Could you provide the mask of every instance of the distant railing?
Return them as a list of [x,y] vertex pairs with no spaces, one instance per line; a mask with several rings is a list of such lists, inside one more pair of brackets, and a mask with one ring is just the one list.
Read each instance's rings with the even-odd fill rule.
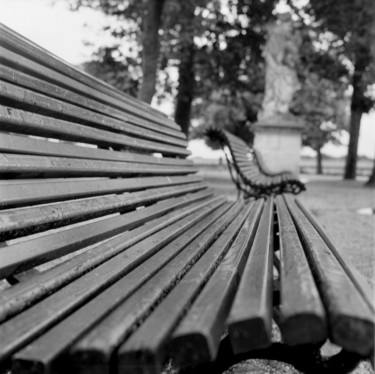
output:
[[[321,174],[328,175],[343,175],[344,173],[344,167],[337,166],[323,166],[323,173]],[[300,173],[303,174],[317,174],[317,170],[316,166],[308,165],[309,166],[304,165],[300,165]],[[372,169],[371,167],[357,167],[356,171],[356,175],[359,176],[370,176]]]

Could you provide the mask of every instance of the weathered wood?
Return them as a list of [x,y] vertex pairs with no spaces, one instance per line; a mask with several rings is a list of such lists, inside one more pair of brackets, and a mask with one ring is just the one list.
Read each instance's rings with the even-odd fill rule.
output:
[[15,154],[9,154],[0,153],[0,171],[4,176],[15,177],[26,177],[45,176],[49,177],[54,176],[64,177],[75,176],[85,177],[106,176],[131,176],[143,174],[144,175],[179,175],[193,173],[197,171],[188,166],[182,167],[171,165],[155,165],[132,163],[72,158],[27,155]]
[[[61,84],[69,88],[69,82],[72,82],[75,91],[80,91],[109,105],[113,105],[130,113],[139,118],[144,118],[156,122],[162,126],[178,129],[177,125],[161,115],[156,111],[143,103],[139,102],[99,80],[87,74],[68,64],[50,53],[46,50],[40,47],[1,24],[0,27],[0,45],[16,53],[21,57],[24,57],[35,62],[40,66],[45,66],[54,74],[44,78],[57,85]],[[26,71],[30,74],[40,77],[39,69],[34,70],[21,65],[21,70]],[[18,60],[11,63],[11,67],[18,66]],[[138,121],[138,125],[143,125],[145,121]]]
[[[142,157],[138,157],[137,154],[126,154],[128,153],[99,149],[95,146],[79,145],[68,142],[55,142],[14,135],[1,134],[0,139],[0,152],[9,153],[14,153],[31,155],[50,156],[70,158],[95,159],[100,160],[105,160],[123,162],[133,162],[137,163],[137,159],[142,159]],[[159,162],[163,157],[152,159],[150,156],[149,161],[146,165],[155,165],[156,168],[163,163]],[[167,165],[176,170],[179,167],[186,170],[186,167],[190,164],[185,162],[181,165]]]
[[374,350],[374,314],[352,281],[326,243],[318,233],[314,227],[298,208],[294,201],[289,196],[286,200],[288,208],[296,224],[297,229],[304,247],[327,311],[329,322],[329,336],[331,341],[350,351],[364,355],[368,355]]
[[145,318],[150,312],[168,293],[197,260],[209,249],[211,244],[220,233],[226,228],[229,223],[228,218],[233,219],[239,210],[239,204],[226,213],[220,212],[216,215],[214,224],[212,224],[180,253],[161,271],[156,274],[146,283],[132,296],[116,310],[100,323],[76,344],[72,349],[70,354],[73,355],[73,359],[78,365],[80,369],[84,371],[84,367],[90,362],[94,362],[100,366],[109,364],[112,357],[113,352],[135,328],[138,322]]
[[17,208],[0,211],[0,237],[8,239],[42,231],[47,229],[54,228],[85,220],[118,212],[121,213],[134,209],[138,206],[149,204],[172,197],[195,192],[204,189],[205,185],[198,183],[169,187],[130,193],[108,195],[71,200],[50,204],[36,205],[28,207]]
[[[116,149],[125,149],[135,145],[131,138],[125,135],[115,132],[111,132],[94,128],[64,120],[53,118],[43,115],[7,106],[0,106],[0,122],[3,130],[15,133],[40,136],[50,138],[55,138],[63,140],[74,141],[92,144],[107,148],[112,147]],[[147,155],[127,153],[122,156],[123,161],[154,163],[185,164],[190,162],[184,160],[167,157],[158,158]]]
[[[188,216],[138,243],[108,260],[94,269],[27,310],[27,313],[21,313],[1,325],[3,339],[0,342],[0,357],[4,359],[40,335],[93,297],[97,295],[149,258],[164,246],[190,228],[195,222]],[[124,246],[121,235],[111,239],[112,243],[117,240],[117,246]],[[105,241],[104,245],[109,244]]]
[[304,214],[319,233],[337,259],[340,263],[343,268],[356,286],[358,290],[371,309],[375,312],[373,293],[373,291],[365,278],[356,268],[352,263],[350,259],[335,246],[326,231],[324,231],[322,227],[311,213],[297,200],[295,201],[299,208]]
[[296,229],[282,197],[278,196],[276,200],[279,227],[281,259],[280,269],[281,273],[281,309],[279,325],[285,343],[291,345],[322,343],[326,340],[327,336],[326,320],[324,309],[309,266]]
[[[23,88],[15,86],[6,82],[0,81],[0,97],[4,103],[15,102],[15,106],[22,105],[23,109],[37,111],[44,115],[48,115],[70,121],[74,120],[78,123],[82,123],[86,125],[91,124],[92,126],[96,123],[89,119],[91,118],[84,118],[92,112],[82,113],[82,119],[77,121],[76,117],[71,114],[76,109],[70,104],[59,102],[59,101]],[[122,139],[127,139],[128,145],[129,147],[146,149],[151,150],[163,150],[163,143],[159,143],[130,136],[123,134]],[[182,146],[179,148],[165,143],[164,148],[168,150],[172,154],[188,155],[190,153]],[[107,124],[109,122],[116,122],[117,120],[112,119],[110,120],[103,116],[102,121],[104,125],[98,127],[106,130],[111,129]],[[123,129],[123,122],[119,120],[117,126],[113,124],[112,129],[116,132],[121,132]],[[179,141],[173,138],[171,142],[178,145]],[[155,134],[155,138],[161,138],[156,133]],[[98,119],[98,125],[100,125],[100,121]]]
[[224,332],[226,319],[228,315],[246,261],[258,226],[261,209],[262,209],[263,201],[258,200],[253,207],[249,207],[249,214],[236,239],[226,254],[219,266],[187,313],[181,323],[173,333],[169,345],[169,352],[173,357],[175,363],[179,366],[188,366],[203,362],[213,361],[216,357],[221,337]]
[[[186,310],[193,301],[222,260],[241,227],[249,212],[249,208],[243,209],[212,245],[166,297],[163,301],[135,333],[119,348],[118,359],[119,371],[125,371],[132,373],[139,371],[146,365],[148,366],[148,371],[156,373],[160,371],[163,363],[166,349],[166,344],[172,331],[184,314]],[[198,345],[195,349],[199,350]]]
[[[207,209],[213,209],[219,204],[223,204],[219,198],[202,199],[202,195],[196,195],[189,198],[177,199],[172,199],[156,206],[148,207],[139,212],[130,213],[127,218],[128,222],[132,222],[134,226],[141,226],[123,234],[117,238],[103,242],[93,246],[86,251],[58,265],[35,276],[26,283],[19,284],[2,292],[0,298],[0,321],[7,319],[31,305],[42,298],[73,280],[124,250],[160,230],[187,216],[199,210],[202,217],[206,214]],[[83,247],[80,242],[81,237],[77,237],[76,246],[77,250]],[[142,226],[142,220],[146,222]],[[126,220],[123,224],[127,224]]]
[[[70,104],[37,92],[20,87],[10,83],[0,80],[0,98],[6,103],[11,102],[18,106],[22,105],[26,109],[32,111],[50,115],[59,118],[64,119],[96,128],[118,132],[137,137],[158,141],[164,143],[186,147],[186,142],[185,140],[172,137],[167,134],[161,134],[158,132],[140,128],[136,126],[114,118],[98,113],[95,111],[85,109],[77,105]],[[0,46],[0,53],[2,52]]]
[[44,179],[8,180],[0,184],[0,197],[1,195],[0,207],[15,207],[39,203],[54,202],[65,200],[106,194],[131,192],[151,188],[156,188],[189,184],[200,182],[200,178],[196,176],[177,176],[175,177],[149,177],[118,179],[99,178],[93,179],[82,178],[78,179],[60,179],[50,180]]
[[5,81],[37,92],[73,104],[78,105],[87,109],[104,114],[109,116],[126,122],[130,124],[135,122],[136,129],[141,130],[143,128],[154,131],[159,135],[164,134],[168,137],[170,136],[179,139],[185,139],[179,131],[168,128],[161,127],[150,122],[146,122],[147,126],[142,127],[138,127],[138,123],[137,118],[122,111],[115,108],[111,108],[99,101],[90,99],[84,96],[42,80],[23,73],[6,66],[0,65],[0,79]]
[[[206,210],[205,214],[199,213],[195,215],[206,218],[191,226],[191,228],[159,251],[147,260],[139,267],[130,272],[121,279],[67,318],[58,325],[50,330],[40,338],[29,345],[15,356],[16,363],[15,367],[25,366],[28,367],[33,362],[38,362],[41,366],[43,363],[43,373],[48,373],[53,370],[54,365],[59,367],[67,361],[66,357],[61,356],[75,341],[104,317],[113,311],[116,307],[127,299],[148,280],[168,263],[172,259],[176,256],[213,222],[215,214],[213,208]],[[223,212],[222,208],[219,212]]]
[[228,325],[229,333],[234,352],[239,353],[253,349],[266,347],[271,344],[272,293],[273,226],[273,200],[271,197],[267,202],[262,213],[259,225],[245,268],[228,320]]
[[[121,215],[118,217],[110,218],[104,221],[90,223],[84,226],[81,225],[71,231],[60,231],[56,234],[50,234],[32,239],[27,237],[27,240],[8,245],[0,251],[0,275],[6,277],[11,272],[20,271],[61,256],[75,249],[71,245],[71,241],[75,242],[76,235],[83,235],[89,243],[96,240],[105,232],[107,236],[111,234],[111,230],[115,235],[117,227],[122,227],[121,221],[126,222],[127,215]],[[57,215],[56,219],[58,219],[59,211],[52,212]],[[46,253],[45,246],[50,249]],[[46,210],[52,206],[45,206]],[[81,245],[84,242],[81,236]],[[128,224],[132,226],[131,220]],[[30,218],[31,224],[33,218]],[[40,209],[36,209],[37,213]],[[53,244],[51,249],[50,244]]]

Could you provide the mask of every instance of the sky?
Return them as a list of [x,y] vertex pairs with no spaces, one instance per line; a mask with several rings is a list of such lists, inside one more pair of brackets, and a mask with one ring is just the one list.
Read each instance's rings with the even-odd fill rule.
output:
[[[11,28],[70,63],[76,65],[89,60],[92,52],[96,47],[107,41],[108,37],[100,33],[101,26],[105,25],[107,19],[99,12],[88,9],[84,9],[77,12],[68,11],[67,0],[0,0],[0,22]],[[375,158],[375,111],[368,115],[364,115],[362,119],[358,153],[371,158]],[[342,139],[343,146],[328,144],[324,147],[323,152],[336,157],[344,156],[346,152],[346,145],[348,141],[348,134],[343,134]],[[312,155],[315,153],[305,148],[303,153]],[[164,106],[165,111],[171,111],[172,105]],[[94,45],[83,45],[88,41]],[[208,152],[202,148],[200,153]],[[200,147],[197,143],[195,148]]]

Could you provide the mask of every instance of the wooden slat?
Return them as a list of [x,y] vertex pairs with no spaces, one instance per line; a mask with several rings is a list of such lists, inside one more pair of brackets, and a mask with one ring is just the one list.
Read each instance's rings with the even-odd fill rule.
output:
[[[210,248],[205,253],[181,280],[136,332],[119,348],[118,355],[119,372],[124,371],[131,373],[136,373],[146,365],[148,366],[148,370],[155,373],[160,372],[165,358],[166,345],[173,330],[189,306],[191,304],[225,255],[241,227],[249,212],[249,208],[247,207],[236,214],[236,218],[231,220],[231,223]],[[199,346],[195,348],[199,351]]]
[[135,126],[124,121],[116,119],[82,107],[68,103],[34,91],[0,80],[0,98],[5,102],[11,103],[14,107],[20,107],[29,111],[38,112],[54,117],[65,119],[73,122],[80,123],[96,128],[122,133],[139,138],[150,139],[160,142],[185,147],[186,145],[186,140],[176,138],[168,135]]
[[325,312],[308,263],[296,229],[288,211],[282,196],[277,196],[276,201],[278,219],[281,257],[281,309],[279,325],[285,343],[291,345],[310,344],[324,342],[327,337],[327,332]]
[[[0,152],[9,153],[46,156],[70,158],[76,158],[112,161],[137,163],[137,156],[122,152],[111,151],[94,148],[92,147],[82,146],[64,142],[58,143],[45,140],[34,139],[23,136],[4,134],[0,133]],[[167,165],[172,169],[177,169],[181,166],[185,171],[188,164],[184,165]],[[149,165],[154,165],[151,167],[157,168],[161,165],[164,165],[159,162],[155,161],[148,164]],[[166,167],[166,164],[161,168]],[[160,160],[160,158],[155,160]]]
[[[125,219],[113,220],[114,225],[111,229],[117,229],[124,231],[123,227],[130,224],[135,226],[142,225],[131,231],[94,245],[86,251],[30,279],[25,283],[18,284],[0,293],[0,321],[7,319],[64,285],[111,258],[133,245],[160,230],[197,211],[204,212],[211,203],[212,208],[220,199],[212,198],[207,194],[197,194],[177,199],[171,199],[162,203],[145,208],[140,211],[129,213]],[[84,248],[82,241],[88,241],[85,232],[81,231],[70,240],[71,250],[78,250]],[[57,235],[53,235],[49,243],[50,247],[45,246],[44,251],[59,250],[59,244],[65,246],[64,241],[60,239],[60,243],[56,243]],[[63,233],[69,238],[73,228]]]
[[[40,47],[29,41],[25,42],[25,38],[18,36],[12,31],[0,24],[0,44],[18,54],[20,59],[10,63],[12,67],[17,66],[23,71],[27,71],[39,77],[42,77],[55,84],[64,86],[77,92],[82,92],[105,103],[122,109],[138,117],[150,120],[156,122],[160,125],[174,129],[178,129],[176,124],[161,115],[155,110],[144,104],[132,99],[101,81],[73,67]],[[49,71],[48,76],[39,73],[40,68],[33,70],[22,64],[22,56],[35,61],[41,68],[46,67]],[[138,125],[144,125],[144,121],[138,121]]]
[[[24,109],[38,112],[47,115],[51,115],[60,118],[72,121],[77,121],[73,114],[76,112],[76,108],[69,104],[60,102],[47,96],[19,87],[0,80],[0,97],[5,104],[10,102],[20,106]],[[152,150],[160,149],[162,151],[163,147],[171,153],[186,155],[189,154],[182,145],[178,145],[174,138],[172,139],[175,146],[168,144],[160,143],[135,137],[131,137],[126,135],[127,137],[128,146],[133,147],[137,147]],[[106,130],[110,129],[119,132],[123,131],[123,122],[119,121],[111,127],[107,124],[115,119],[110,121],[105,117],[100,121],[94,123],[90,118],[92,117],[92,112],[87,111],[82,115],[83,119],[77,122],[93,126]],[[154,137],[162,139],[164,137],[155,135]],[[85,121],[85,115],[89,117]],[[125,139],[125,133],[122,138]],[[69,116],[70,112],[74,113]],[[152,138],[150,135],[148,138]]]
[[[132,116],[112,107],[110,107],[96,100],[92,100],[82,95],[79,95],[71,91],[23,73],[6,66],[0,64],[0,79],[5,81],[46,95],[84,108],[96,112],[109,116],[128,123],[132,122]],[[183,136],[181,132],[149,123],[148,123],[146,128],[152,131],[156,131],[158,135],[163,134],[168,138],[170,136],[182,140]],[[130,128],[135,127],[138,131],[144,129],[136,125],[130,125]]]
[[272,293],[273,223],[273,198],[269,198],[263,210],[256,236],[247,261],[243,276],[228,319],[228,326],[230,339],[235,353],[240,353],[253,349],[266,347],[270,345],[271,341]]
[[[27,135],[33,135],[64,140],[93,144],[106,148],[126,149],[135,145],[132,138],[122,134],[97,129],[67,121],[49,117],[39,114],[29,112],[11,107],[0,105],[0,119],[1,129],[5,131]],[[126,152],[121,156],[124,161],[152,163],[173,164],[185,164],[190,163],[186,160],[164,157],[160,158]]]
[[261,209],[264,201],[258,200],[251,209],[241,230],[231,247],[223,259],[221,263],[184,318],[172,335],[171,341],[168,345],[175,364],[178,366],[188,366],[203,362],[213,361],[216,357],[221,337],[224,331],[226,320],[247,258],[258,226]]
[[[34,339],[95,296],[110,286],[154,254],[164,246],[187,230],[195,222],[188,216],[151,236],[117,255],[53,294],[37,304],[28,309],[27,313],[22,313],[1,325],[0,358],[5,359]],[[117,245],[120,245],[121,235],[111,240],[118,240]]]
[[4,46],[18,54],[20,57],[23,56],[41,65],[49,68],[55,71],[75,80],[95,89],[95,91],[105,93],[110,97],[117,98],[120,102],[125,103],[147,112],[154,116],[166,121],[167,116],[145,103],[136,100],[129,95],[119,90],[99,79],[92,76],[81,70],[76,68],[60,58],[54,55],[47,50],[34,43],[23,36],[8,28],[2,24],[0,24],[0,28],[2,32],[1,39],[1,45]]
[[16,207],[40,203],[52,202],[85,197],[115,193],[121,193],[160,187],[177,186],[183,184],[196,183],[201,181],[201,178],[197,176],[189,176],[175,177],[148,177],[140,178],[110,179],[106,178],[100,179],[75,179],[71,178],[67,179],[56,179],[51,181],[46,179],[14,180],[8,180],[0,184],[0,197],[1,195],[0,207]]
[[124,212],[145,204],[149,204],[172,197],[179,196],[188,193],[192,193],[204,189],[205,185],[198,183],[162,188],[130,193],[108,195],[71,200],[49,204],[37,205],[29,207],[9,209],[0,211],[0,237],[7,240],[16,237],[30,234],[34,232],[43,231],[49,228],[53,228],[101,216],[118,212]]
[[150,312],[166,295],[176,283],[197,260],[210,246],[215,239],[227,226],[230,220],[234,218],[239,209],[238,204],[225,214],[219,212],[215,218],[215,223],[210,225],[205,231],[192,242],[165,267],[146,283],[132,296],[124,303],[119,306],[114,312],[109,315],[92,330],[75,344],[70,351],[72,358],[79,368],[83,368],[88,364],[94,362],[99,366],[108,365],[113,357],[113,352],[135,328],[138,322],[145,318]]
[[356,286],[358,290],[369,306],[375,314],[374,300],[373,295],[373,291],[365,278],[356,268],[349,258],[335,246],[327,233],[321,226],[318,222],[313,215],[306,207],[301,204],[299,200],[295,200],[295,201],[299,208],[309,220],[314,227],[319,233],[337,259],[340,263],[343,268]]
[[[90,87],[94,88],[94,91],[100,92],[107,95],[109,99],[116,98],[124,107],[137,108],[150,114],[150,117],[157,117],[164,123],[169,121],[167,116],[145,103],[140,101],[104,82],[67,63],[58,57],[10,29],[0,24],[3,33],[4,39],[2,44],[20,55],[24,56],[65,76],[70,77]],[[177,124],[173,123],[165,123],[172,128]],[[111,100],[107,100],[107,103],[111,103]],[[48,62],[45,58],[48,57]]]
[[[27,367],[33,362],[37,362],[43,365],[43,373],[54,372],[54,366],[60,369],[67,361],[62,355],[77,339],[80,336],[93,326],[125,300],[172,259],[176,256],[211,224],[214,222],[215,210],[213,206],[205,212],[198,212],[199,219],[196,224],[192,225],[190,229],[171,242],[136,268],[95,298],[54,327],[41,337],[32,343],[16,355],[16,367],[22,366]],[[90,364],[87,369],[95,373],[95,369]],[[223,213],[223,208],[219,210]]]
[[287,205],[295,223],[311,267],[328,314],[329,326],[329,336],[331,341],[348,350],[363,355],[368,355],[374,350],[374,313],[363,298],[359,291],[328,246],[309,221],[290,197],[286,198]]
[[34,177],[45,176],[49,177],[53,176],[64,177],[74,176],[85,177],[116,176],[155,175],[179,175],[195,173],[197,171],[188,166],[183,167],[171,165],[154,165],[138,163],[133,163],[84,159],[46,156],[38,156],[0,153],[0,173],[6,177]]

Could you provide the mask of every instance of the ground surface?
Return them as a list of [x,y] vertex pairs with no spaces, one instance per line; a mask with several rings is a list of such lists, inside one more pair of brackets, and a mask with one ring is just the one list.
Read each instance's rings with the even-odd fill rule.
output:
[[[307,180],[307,192],[299,195],[299,199],[316,215],[320,223],[324,225],[334,244],[348,255],[360,272],[368,278],[370,284],[375,285],[374,273],[375,265],[375,215],[364,215],[356,213],[361,208],[375,208],[375,190],[363,187],[364,181],[343,181],[340,177],[304,175],[302,177]],[[300,373],[289,365],[273,361],[259,360],[248,360],[231,368],[227,373],[240,374],[269,374],[273,373],[288,374]],[[203,169],[201,173],[214,189],[223,194],[236,198],[236,193],[229,179],[229,175],[225,168]],[[368,362],[364,362],[351,374],[366,374],[374,372]],[[328,350],[333,349],[329,346]]]

